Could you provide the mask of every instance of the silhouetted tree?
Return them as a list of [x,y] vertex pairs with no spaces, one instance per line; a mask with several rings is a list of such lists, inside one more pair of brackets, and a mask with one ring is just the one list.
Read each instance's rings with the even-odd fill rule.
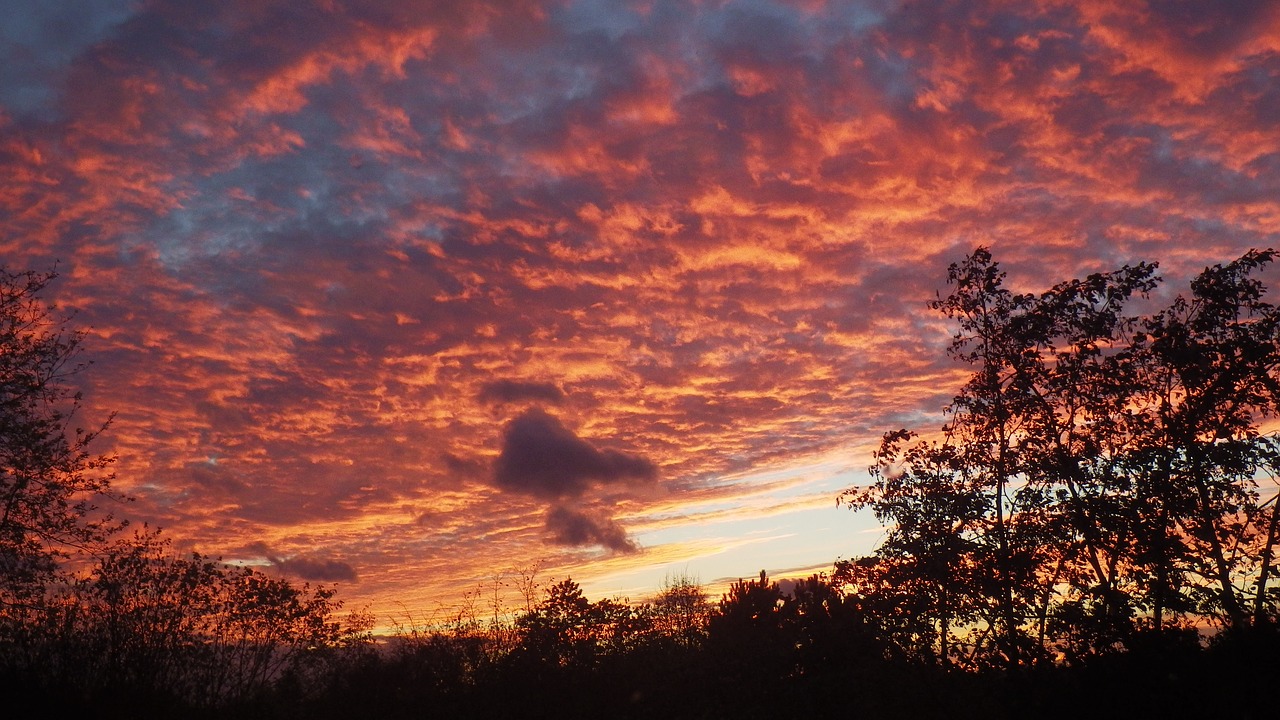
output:
[[547,597],[533,611],[517,617],[516,624],[520,639],[515,653],[551,666],[582,668],[593,666],[600,656],[624,650],[630,639],[642,634],[643,619],[636,609],[626,604],[607,599],[592,602],[584,596],[579,585],[570,578],[546,588]]
[[770,580],[763,569],[757,579],[734,582],[721,600],[708,625],[708,648],[713,663],[717,666],[723,683],[742,687],[745,692],[761,692],[776,679],[790,677],[795,669],[794,627],[791,621],[794,609],[788,605],[778,583]]
[[705,637],[712,608],[702,587],[696,580],[687,576],[666,577],[662,589],[652,602],[650,612],[656,632],[685,646],[697,646]]
[[989,506],[984,494],[974,488],[963,461],[951,445],[915,442],[911,432],[888,433],[876,455],[876,464],[870,469],[878,481],[871,487],[849,491],[841,497],[853,507],[869,507],[890,529],[872,561],[839,564],[839,579],[873,609],[883,630],[916,656],[947,664],[958,650],[953,645],[952,627],[972,623],[980,610],[977,603],[982,593],[976,568],[986,559],[981,548]]
[[80,359],[81,332],[70,329],[67,321],[40,297],[55,273],[14,273],[0,268],[0,671],[28,667],[47,647],[45,634],[50,622],[66,609],[48,594],[60,581],[60,563],[71,554],[99,547],[118,525],[109,514],[97,512],[94,503],[110,493],[110,457],[93,455],[88,447],[100,429],[76,427],[81,396],[68,385],[68,380],[86,366]]
[[143,532],[115,543],[88,574],[71,589],[71,614],[66,619],[72,647],[80,657],[67,684],[81,684],[86,692],[131,692],[146,695],[164,695],[201,706],[216,706],[255,698],[286,674],[304,672],[307,661],[319,661],[344,640],[344,630],[332,616],[339,606],[332,588],[299,586],[245,567],[232,567],[194,552],[188,557],[175,556],[157,532]]
[[[1144,624],[1161,631],[1175,615],[1181,627],[1198,618],[1237,628],[1273,615],[1275,512],[1260,501],[1256,478],[1276,467],[1277,443],[1258,432],[1258,419],[1275,411],[1280,393],[1280,312],[1262,300],[1264,288],[1252,275],[1274,259],[1271,251],[1251,252],[1231,264],[1209,267],[1164,311],[1144,317],[1124,314],[1127,301],[1156,287],[1155,265],[1144,263],[1061,283],[1040,295],[1012,293],[987,250],[980,249],[948,271],[952,292],[932,305],[960,325],[949,352],[976,370],[949,408],[941,442],[919,442],[906,430],[887,434],[871,471],[876,482],[843,495],[852,507],[870,507],[889,530],[873,561],[844,563],[842,572],[872,604],[897,596],[936,629],[932,643],[940,658],[961,657],[948,632],[953,625],[964,635],[969,657],[1010,665],[1045,659],[1058,650],[1072,656],[1133,644],[1132,634]],[[925,646],[891,612],[881,619],[904,642]]]
[[790,594],[785,601],[792,609],[792,621],[795,628],[793,642],[797,657],[797,668],[801,674],[816,675],[875,664],[883,659],[883,647],[877,636],[878,628],[867,615],[865,606],[856,595],[843,592],[835,580],[820,573],[794,583]]
[[23,594],[42,585],[58,559],[69,549],[80,549],[99,543],[115,527],[108,516],[95,516],[94,499],[108,492],[111,477],[105,470],[112,458],[92,455],[87,448],[98,431],[72,426],[80,407],[80,394],[67,385],[67,380],[86,366],[79,358],[82,332],[74,331],[39,296],[56,274],[28,272],[15,274],[0,268],[0,602],[9,604],[20,600]]
[[1190,297],[1178,296],[1170,307],[1146,320],[1135,340],[1141,370],[1138,401],[1142,410],[1129,470],[1138,485],[1142,566],[1147,571],[1155,629],[1161,629],[1166,610],[1211,617],[1228,627],[1246,627],[1253,618],[1245,599],[1247,583],[1257,579],[1257,597],[1265,597],[1274,537],[1258,499],[1256,476],[1275,466],[1277,445],[1259,433],[1258,418],[1276,412],[1280,391],[1275,374],[1280,368],[1280,310],[1261,299],[1266,288],[1253,275],[1275,259],[1273,251],[1252,251],[1233,262],[1208,268],[1192,282]]

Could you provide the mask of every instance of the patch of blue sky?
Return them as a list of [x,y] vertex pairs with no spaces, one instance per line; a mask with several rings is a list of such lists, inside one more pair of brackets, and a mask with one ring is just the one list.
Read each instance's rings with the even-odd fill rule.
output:
[[[883,535],[883,530],[869,513],[855,513],[844,507],[837,508],[834,503],[820,507],[810,506],[763,517],[746,514],[740,517],[705,523],[700,522],[640,535],[636,538],[643,547],[649,548],[663,561],[604,574],[584,582],[584,588],[594,596],[621,596],[638,598],[657,594],[666,578],[691,577],[702,583],[715,599],[733,579],[754,577],[763,569],[773,578],[806,576],[814,572],[831,572],[837,559],[870,554]],[[659,544],[671,545],[660,549]]]
[[3,20],[0,24],[0,108],[11,115],[32,117],[47,121],[54,120],[63,78],[74,61],[86,51],[109,36],[115,28],[134,14],[142,4],[136,0],[78,0],[74,2],[52,2],[48,0],[6,0],[3,6]]
[[606,34],[610,40],[616,41],[626,34],[639,30],[645,24],[642,16],[631,5],[613,0],[577,0],[552,11],[553,22],[573,33],[587,33],[600,32]]

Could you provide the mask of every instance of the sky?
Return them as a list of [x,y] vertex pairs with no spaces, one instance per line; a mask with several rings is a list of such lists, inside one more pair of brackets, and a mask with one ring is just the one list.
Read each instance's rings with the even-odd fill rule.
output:
[[668,576],[690,575],[714,590],[735,577],[802,575],[871,550],[881,533],[873,519],[836,506],[841,489],[869,481],[870,453],[886,430],[935,427],[968,373],[944,353],[953,328],[927,304],[946,290],[946,266],[987,245],[1018,289],[1043,290],[1057,281],[1154,260],[1172,293],[1205,266],[1280,243],[1280,4],[1264,2],[895,2],[888,0],[411,1],[407,0],[3,0],[0,57],[0,264],[61,273],[48,296],[85,331],[84,423],[114,419],[96,449],[118,456],[116,487],[135,499],[117,513],[162,529],[176,546],[339,588],[339,597],[382,618],[431,618],[537,567],[542,578],[574,577],[592,597],[652,595]]

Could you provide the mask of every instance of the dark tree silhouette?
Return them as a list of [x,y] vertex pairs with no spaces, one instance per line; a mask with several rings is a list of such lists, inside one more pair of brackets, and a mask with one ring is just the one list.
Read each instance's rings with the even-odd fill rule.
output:
[[855,507],[871,507],[879,521],[893,526],[873,559],[838,564],[837,579],[864,599],[878,620],[882,631],[920,659],[947,664],[955,651],[952,628],[973,623],[980,613],[980,570],[987,554],[981,543],[986,539],[988,500],[962,471],[964,464],[953,445],[913,442],[914,434],[903,431],[887,435],[876,455],[877,464],[871,468],[878,481],[875,486],[845,493],[844,499]]
[[661,591],[654,599],[649,609],[655,631],[665,637],[685,646],[698,646],[705,638],[707,624],[712,608],[702,587],[697,581],[687,576],[667,577]]
[[[1135,435],[1140,444],[1130,470],[1142,483],[1142,542],[1156,630],[1161,628],[1166,610],[1210,616],[1227,627],[1240,628],[1269,616],[1265,609],[1274,535],[1258,502],[1256,475],[1275,466],[1278,446],[1258,432],[1258,417],[1274,413],[1280,400],[1276,374],[1280,367],[1280,310],[1262,300],[1265,289],[1253,275],[1275,259],[1272,251],[1252,251],[1234,262],[1209,268],[1192,282],[1190,297],[1178,296],[1169,308],[1144,321],[1135,343],[1140,364],[1143,414]],[[1247,584],[1254,579],[1264,612],[1250,613],[1245,598]]]
[[75,426],[81,396],[68,385],[68,380],[86,366],[80,359],[81,332],[75,331],[40,296],[56,274],[0,270],[0,669],[27,662],[49,610],[46,593],[59,579],[60,563],[69,555],[100,546],[118,526],[108,514],[98,512],[94,504],[110,493],[110,457],[93,455],[88,447],[101,427],[88,430]]
[[641,625],[645,620],[632,606],[606,599],[592,602],[584,596],[579,585],[570,578],[548,587],[546,599],[531,611],[517,618],[516,625],[520,640],[515,654],[534,659],[539,663],[584,669],[593,666],[601,656],[622,651],[630,639],[643,633]]
[[[1126,303],[1156,287],[1155,265],[1145,263],[1058,284],[1041,295],[1012,293],[988,251],[979,249],[947,273],[953,291],[932,305],[959,325],[950,353],[976,370],[951,405],[939,441],[920,441],[905,430],[887,434],[871,471],[876,482],[843,495],[852,507],[870,507],[890,529],[873,559],[842,564],[840,575],[884,611],[880,622],[919,655],[1010,667],[1063,655],[1074,657],[1131,646],[1143,627],[1159,632],[1206,623],[1230,629],[1269,623],[1275,615],[1275,509],[1260,497],[1257,480],[1276,468],[1277,443],[1257,426],[1280,402],[1280,311],[1262,300],[1266,290],[1254,275],[1275,258],[1271,251],[1252,251],[1233,263],[1208,268],[1165,310],[1147,316],[1125,315]],[[909,608],[894,619],[893,604]]]
[[80,359],[81,332],[72,330],[39,295],[56,276],[52,273],[12,273],[0,268],[0,583],[0,593],[10,593],[36,582],[52,569],[53,562],[69,548],[80,549],[102,541],[113,527],[110,518],[94,516],[94,498],[108,492],[111,478],[104,470],[112,458],[91,455],[87,447],[98,432],[72,426],[80,406],[80,394],[67,385],[68,379],[86,367]]
[[113,543],[88,573],[45,604],[46,619],[31,667],[39,674],[38,684],[69,689],[84,697],[167,701],[199,707],[215,707],[246,702],[261,695],[287,674],[316,672],[328,653],[353,636],[331,617],[339,607],[332,588],[297,586],[246,567],[232,567],[197,553],[184,557],[173,554],[167,541],[154,532],[141,532]]

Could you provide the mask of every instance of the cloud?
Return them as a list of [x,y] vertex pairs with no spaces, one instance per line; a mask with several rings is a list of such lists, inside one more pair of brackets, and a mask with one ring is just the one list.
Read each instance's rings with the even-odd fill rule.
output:
[[554,404],[560,403],[565,397],[563,391],[553,383],[509,380],[504,379],[485,383],[480,387],[479,400],[494,403],[506,403],[527,400],[548,402]]
[[943,352],[953,329],[926,306],[945,285],[945,267],[979,244],[990,245],[1019,287],[1029,290],[1138,259],[1159,260],[1170,281],[1280,238],[1280,36],[1275,3],[1057,3],[804,1],[520,2],[495,13],[493,2],[88,0],[72,9],[37,0],[18,0],[0,35],[0,254],[12,268],[60,266],[57,304],[78,311],[92,370],[76,377],[90,420],[117,416],[100,449],[118,454],[120,486],[138,498],[129,511],[214,554],[269,536],[275,556],[306,558],[317,542],[360,568],[362,593],[423,593],[548,550],[537,539],[605,544],[619,536],[611,503],[625,497],[631,529],[660,513],[650,494],[660,465],[670,507],[710,493],[740,512],[725,475],[861,445],[940,411],[967,373]]
[[85,0],[71,7],[34,0],[9,0],[5,7],[6,21],[0,28],[0,108],[21,116],[56,117],[57,90],[72,62],[93,45],[109,36],[111,30],[137,11],[136,3],[126,0]]
[[504,433],[502,450],[495,467],[495,481],[500,488],[553,503],[545,517],[545,527],[553,544],[572,547],[602,546],[614,552],[631,553],[640,550],[617,522],[598,511],[590,512],[568,508],[565,501],[588,501],[587,496],[593,488],[619,485],[633,480],[648,485],[657,478],[657,466],[640,456],[598,449],[569,430],[555,417],[536,408],[527,411],[509,423]]
[[237,549],[236,554],[240,556],[257,556],[265,559],[269,566],[283,573],[309,581],[330,582],[344,581],[354,583],[358,581],[358,573],[350,563],[335,559],[302,554],[282,552],[277,548],[273,548],[263,541],[254,541]]
[[326,582],[344,581],[353,583],[358,581],[357,571],[348,563],[332,559],[322,559],[299,557],[284,558],[268,557],[273,567],[284,573],[296,576],[304,580]]
[[495,481],[501,488],[548,500],[582,496],[590,486],[622,483],[626,481],[652,482],[657,476],[657,468],[653,463],[641,457],[612,450],[600,450],[577,436],[552,416],[535,407],[508,423],[503,439],[503,446],[495,467]]
[[574,547],[600,545],[616,552],[627,553],[638,552],[639,546],[629,538],[623,528],[610,518],[597,517],[561,506],[554,506],[549,511],[546,518],[546,529],[551,532],[552,541],[557,544]]

